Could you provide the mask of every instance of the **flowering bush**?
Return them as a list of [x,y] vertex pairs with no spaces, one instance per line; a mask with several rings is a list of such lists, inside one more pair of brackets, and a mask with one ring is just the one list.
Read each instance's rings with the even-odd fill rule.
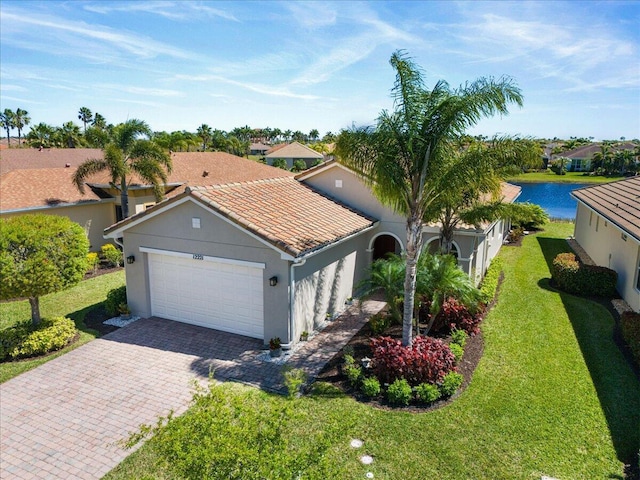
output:
[[455,370],[455,357],[448,346],[441,340],[430,337],[418,336],[414,340],[411,346],[407,347],[402,346],[400,341],[387,337],[374,338],[371,342],[372,354],[372,365],[377,378],[383,383],[391,383],[398,379],[404,378],[409,384],[414,386],[426,382],[435,384],[441,382],[446,374]]
[[[447,333],[456,329],[464,331],[469,335],[478,333],[481,320],[486,307],[483,303],[479,304],[474,312],[453,297],[449,297],[444,301],[440,310],[430,330],[437,333]],[[423,300],[419,313],[421,323],[428,323],[431,316],[430,312],[431,302],[428,300]]]

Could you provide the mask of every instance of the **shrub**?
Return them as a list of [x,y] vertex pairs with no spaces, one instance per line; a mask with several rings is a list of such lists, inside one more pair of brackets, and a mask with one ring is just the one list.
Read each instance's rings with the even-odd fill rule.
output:
[[412,385],[418,385],[425,382],[434,383],[440,382],[448,372],[455,370],[455,357],[448,346],[442,340],[423,336],[417,336],[410,347],[403,347],[400,341],[387,337],[372,338],[371,345],[373,358],[372,363],[375,374],[381,382],[390,383],[400,378],[404,378]]
[[106,261],[109,266],[120,267],[123,263],[123,255],[121,251],[112,244],[106,244],[101,247],[101,254],[102,258]]
[[626,312],[622,314],[620,323],[623,337],[630,349],[638,365],[640,366],[640,313]]
[[415,392],[417,400],[423,403],[431,403],[437,400],[441,397],[441,393],[437,386],[432,384],[427,383],[423,383],[415,387]]
[[391,323],[391,318],[384,313],[380,312],[370,317],[369,324],[373,335],[378,336],[385,332]]
[[464,352],[464,351],[463,347],[458,344],[454,343],[452,343],[448,346],[455,357],[456,364],[457,363],[462,359]]
[[122,304],[127,304],[127,299],[126,286],[122,286],[117,288],[110,290],[107,295],[104,304],[105,310],[111,315],[117,315],[119,312],[119,306]]
[[495,257],[492,261],[480,286],[481,298],[485,304],[489,304],[495,297],[498,287],[503,267],[503,263],[501,257]]
[[95,274],[97,270],[100,260],[98,254],[95,252],[91,252],[87,254],[87,272],[93,273]]
[[75,323],[67,317],[55,317],[50,319],[42,319],[38,326],[34,326],[31,321],[22,321],[0,332],[0,360],[13,360],[38,356],[61,349],[72,339],[76,333]]
[[370,398],[379,395],[381,389],[379,380],[375,377],[367,377],[362,381],[361,388],[362,393],[366,396]]
[[560,253],[554,259],[552,265],[552,278],[560,289],[569,293],[588,296],[598,296],[611,298],[616,294],[617,274],[614,270],[604,267],[592,265],[586,265],[579,262],[574,253]]
[[549,219],[548,215],[541,206],[533,203],[526,202],[524,203],[515,203],[509,205],[507,214],[510,216],[512,224],[522,230],[530,230],[544,225]]
[[292,368],[288,366],[283,369],[284,382],[288,392],[289,397],[292,398],[299,394],[307,379],[307,375],[302,369],[298,368]]
[[447,328],[452,331],[453,329],[463,330],[470,335],[479,333],[479,325],[484,311],[484,307],[479,307],[477,312],[473,313],[464,305],[451,296],[443,303],[440,314]]
[[360,366],[353,364],[346,364],[343,368],[343,372],[349,381],[350,385],[354,387],[358,385],[362,377],[362,369]]
[[452,343],[456,344],[464,348],[465,345],[468,338],[468,334],[463,330],[454,329],[451,334]]
[[464,378],[461,373],[453,372],[449,372],[443,379],[440,385],[440,391],[443,396],[452,396],[458,389],[462,385]]
[[387,398],[390,403],[394,405],[408,405],[412,398],[412,389],[408,382],[404,379],[397,379],[387,388]]
[[296,172],[300,172],[306,170],[307,168],[306,164],[304,160],[295,160],[294,159],[293,164],[291,171]]
[[286,160],[283,158],[277,158],[273,160],[272,166],[286,170],[288,170],[288,168]]

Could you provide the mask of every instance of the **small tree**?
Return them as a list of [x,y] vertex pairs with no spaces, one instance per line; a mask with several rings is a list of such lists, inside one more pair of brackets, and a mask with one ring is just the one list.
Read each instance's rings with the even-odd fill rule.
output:
[[35,327],[40,323],[39,296],[66,289],[75,285],[83,278],[87,268],[87,257],[89,242],[83,228],[66,217],[36,214],[19,216],[0,220],[0,276],[2,280],[0,287],[0,298],[4,300],[20,297],[28,297],[31,308],[31,318]]

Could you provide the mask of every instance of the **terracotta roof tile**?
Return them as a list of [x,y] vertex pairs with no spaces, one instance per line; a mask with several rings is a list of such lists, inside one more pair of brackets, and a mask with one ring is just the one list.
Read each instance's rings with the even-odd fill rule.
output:
[[372,226],[376,220],[335,201],[292,178],[280,178],[226,185],[207,187],[197,187],[190,189],[190,194],[218,211],[231,220],[295,257],[301,256]]
[[604,184],[580,188],[571,193],[577,200],[583,203],[619,227],[640,242],[640,176],[630,177],[630,178]]

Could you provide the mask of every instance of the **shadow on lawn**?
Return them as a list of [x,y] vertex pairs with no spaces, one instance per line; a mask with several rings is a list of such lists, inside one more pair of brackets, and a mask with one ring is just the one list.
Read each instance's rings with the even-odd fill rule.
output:
[[[626,360],[614,341],[614,319],[607,309],[600,304],[586,298],[575,296],[555,289],[549,284],[550,278],[544,278],[537,283],[542,287],[559,293],[579,344],[584,359],[589,371],[609,427],[614,447],[619,460],[626,464],[628,478],[638,478],[638,449],[640,445],[640,385]],[[564,239],[536,237],[550,270],[553,260],[558,253],[572,251]]]

